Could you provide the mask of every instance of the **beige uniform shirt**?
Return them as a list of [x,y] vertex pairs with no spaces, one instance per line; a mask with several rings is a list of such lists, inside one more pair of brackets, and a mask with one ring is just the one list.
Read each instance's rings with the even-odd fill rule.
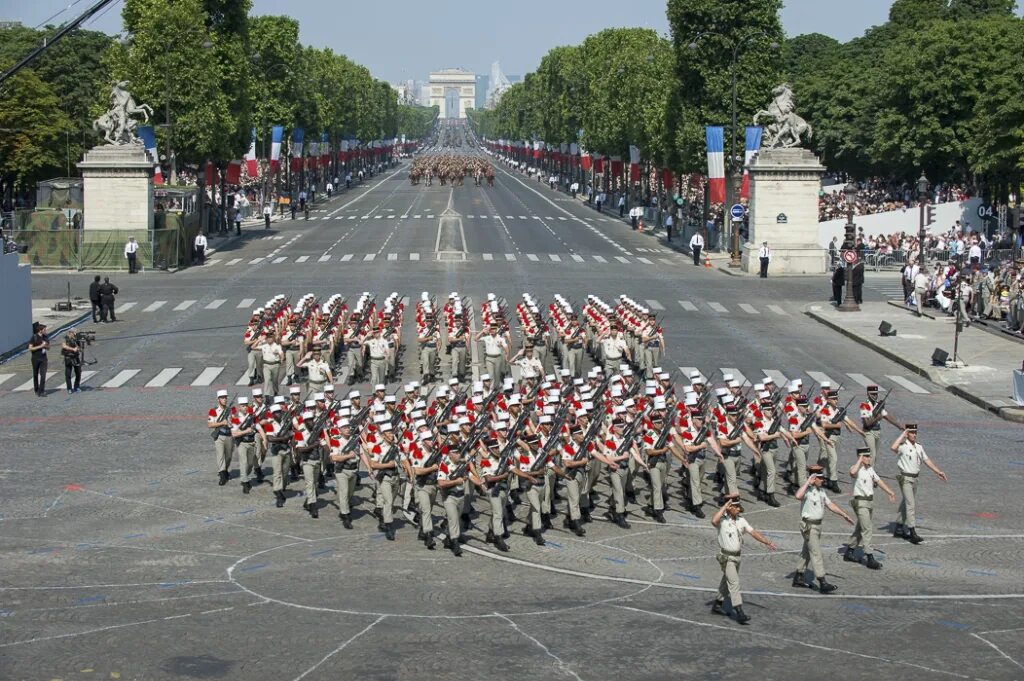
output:
[[866,468],[862,466],[858,470],[854,484],[854,496],[872,496],[874,491],[874,486],[880,479],[874,468]]
[[389,345],[387,340],[383,338],[371,338],[367,343],[371,359],[384,359],[386,356],[389,349]]
[[922,445],[918,443],[911,443],[905,440],[897,450],[898,457],[897,462],[897,466],[902,473],[919,474],[921,470],[922,463],[928,458]]
[[620,336],[610,336],[601,341],[603,356],[608,359],[616,359],[622,356],[627,347],[625,340]]
[[830,502],[829,498],[823,488],[812,487],[808,487],[802,504],[801,513],[802,519],[816,521],[823,520],[825,509]]
[[489,356],[500,355],[504,355],[504,351],[506,347],[505,339],[499,335],[486,335],[481,338],[484,345],[485,354]]
[[752,529],[748,522],[744,518],[739,517],[734,520],[727,515],[724,515],[718,528],[718,541],[720,549],[726,552],[733,553],[740,553],[742,545],[742,536],[749,533]]
[[306,366],[309,380],[315,382],[322,382],[326,381],[329,365],[322,360],[311,360],[306,363]]
[[281,357],[283,356],[283,350],[280,344],[265,342],[260,348],[263,360],[266,363],[272,363],[279,362]]

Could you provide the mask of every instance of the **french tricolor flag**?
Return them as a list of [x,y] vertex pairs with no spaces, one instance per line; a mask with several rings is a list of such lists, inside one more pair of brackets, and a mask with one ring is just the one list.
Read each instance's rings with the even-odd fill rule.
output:
[[745,145],[744,168],[741,190],[741,197],[745,199],[749,199],[749,166],[753,159],[760,149],[762,139],[763,129],[759,126],[747,126],[745,133]]
[[706,126],[706,133],[708,164],[708,171],[709,201],[713,203],[724,204],[726,199],[724,156],[724,132],[722,126]]
[[138,137],[143,141],[145,149],[148,153],[154,164],[154,184],[163,185],[162,171],[158,156],[154,127],[150,126],[141,126],[137,128]]
[[272,131],[271,157],[270,162],[270,170],[272,173],[278,171],[280,163],[280,157],[283,134],[283,126],[273,126]]
[[256,178],[258,173],[258,168],[256,152],[256,129],[255,126],[252,130],[250,147],[245,157],[247,171],[249,178]]

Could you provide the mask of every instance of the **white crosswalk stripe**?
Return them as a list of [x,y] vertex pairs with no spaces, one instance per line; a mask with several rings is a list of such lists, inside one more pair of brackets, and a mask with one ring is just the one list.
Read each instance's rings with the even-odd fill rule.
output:
[[574,254],[570,257],[576,262],[584,262],[584,258],[578,254]]
[[561,262],[561,258],[556,254],[549,254],[549,256],[552,262]]
[[249,262],[250,265],[253,265],[261,263],[265,258],[264,257],[260,257],[254,259],[250,261]]
[[347,262],[351,260],[352,260],[353,256],[352,254],[344,254],[341,258],[342,263],[343,262]]
[[287,257],[283,256],[275,258],[272,262],[274,263],[272,264],[278,264],[282,263],[287,260]]
[[157,310],[163,306],[168,302],[166,301],[161,301],[157,300],[159,301],[155,301],[145,308],[144,307],[143,312],[152,312]]
[[0,374],[0,385],[1,385],[8,380],[14,377],[16,375],[14,374]]
[[103,388],[117,388],[122,386],[138,374],[140,373],[140,370],[134,369],[128,369],[121,371],[101,386]]
[[788,316],[788,313],[784,309],[777,305],[767,305],[768,309],[778,315],[783,316]]
[[98,373],[98,371],[83,371],[81,375],[80,382],[82,384],[86,383],[90,379]]
[[[34,384],[31,378],[29,380],[13,389],[13,392],[25,392],[34,388]],[[46,382],[48,382],[56,375],[56,371],[46,372]]]
[[195,304],[196,300],[185,300],[180,303],[173,308],[174,311],[181,311],[186,310],[194,304]]
[[528,219],[527,216],[521,215],[517,217],[520,219],[524,219],[522,220]]
[[205,309],[210,310],[215,310],[222,306],[223,304],[227,302],[225,299],[216,299],[207,305],[206,304]]
[[388,253],[387,256],[387,260],[390,261],[397,261],[398,257],[398,253]]
[[848,373],[847,375],[857,383],[862,386],[866,387],[873,384],[872,380],[864,375],[859,373]]
[[493,259],[493,255],[489,253],[484,253],[483,256],[483,260],[486,261],[492,261]]
[[250,380],[250,376],[247,369],[246,374],[244,374],[235,382],[234,386],[248,386]]
[[242,258],[234,258],[226,263],[225,262],[226,266],[233,266],[241,262]]
[[410,260],[413,261],[419,261],[420,259],[420,254],[418,253],[410,253]]
[[207,367],[192,381],[191,386],[198,387],[208,386],[212,384],[224,369],[223,367]]
[[677,301],[681,307],[685,310],[691,312],[695,312],[699,310],[696,305],[689,301],[679,300],[681,301]]
[[709,302],[707,303],[710,308],[716,312],[721,313],[727,313],[728,311],[723,305],[717,302]]
[[296,263],[303,263],[307,261],[308,261],[310,256],[306,255],[302,255],[304,256],[300,256],[296,259]]
[[615,259],[622,263],[628,264],[629,262],[628,258],[627,258],[623,256],[615,256]]
[[822,372],[814,371],[807,371],[808,378],[809,377],[820,385],[827,382],[834,386],[834,387],[838,387],[837,384],[832,383],[831,378],[826,374]]
[[642,263],[645,264],[649,265],[653,265],[652,261],[644,257],[638,257],[637,260]]
[[929,391],[915,384],[909,380],[901,376],[893,375],[887,375],[884,377],[913,393],[918,394],[928,394]]
[[516,257],[515,255],[510,253],[506,253],[505,256],[506,261],[516,261]]
[[145,387],[162,387],[168,384],[176,375],[183,370],[180,368],[164,368],[155,377],[145,384]]
[[760,314],[752,305],[744,303],[739,303],[739,307],[746,312],[757,315]]
[[648,299],[644,301],[648,307],[653,310],[665,310],[664,306],[657,300]]
[[255,302],[255,298],[245,298],[240,301],[236,307],[236,309],[242,309],[251,307]]
[[135,302],[128,302],[117,306],[116,309],[117,312],[122,312],[130,310],[138,304]]
[[603,257],[598,255],[594,255],[593,258],[598,262],[603,263],[607,263],[607,260]]
[[469,219],[475,219],[475,215],[470,214],[466,216],[468,220]]
[[731,367],[721,367],[720,371],[723,377],[732,373],[733,379],[739,382],[741,386],[746,387],[752,385],[739,369]]
[[370,254],[366,254],[363,259],[363,261],[372,261],[375,259],[376,255],[371,253]]
[[220,263],[222,259],[216,258],[215,258],[208,261],[207,262],[208,265],[215,265]]
[[[681,379],[689,381],[689,377],[692,372],[701,372],[697,367],[679,366],[678,368],[681,373]],[[704,376],[705,380],[708,378]],[[704,375],[701,373],[702,377]]]
[[776,386],[784,390],[788,380],[786,376],[781,371],[767,369],[763,369],[762,371],[764,375],[772,378]]
[[318,262],[326,262],[330,260],[332,256],[330,254],[326,254],[319,257]]
[[535,262],[539,261],[538,255],[526,253],[528,260]]

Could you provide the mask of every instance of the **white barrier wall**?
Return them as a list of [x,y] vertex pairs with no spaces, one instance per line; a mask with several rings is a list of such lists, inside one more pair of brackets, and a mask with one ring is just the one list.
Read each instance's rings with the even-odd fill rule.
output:
[[19,265],[18,253],[0,255],[0,294],[0,354],[6,353],[27,342],[31,336],[32,310],[31,281],[31,267]]
[[[914,206],[913,208],[882,213],[854,216],[854,222],[858,227],[862,227],[866,235],[890,234],[904,232],[917,234],[919,230],[920,216],[920,207]],[[934,232],[945,232],[959,220],[965,225],[969,225],[976,231],[983,231],[984,222],[978,216],[977,211],[982,202],[981,198],[972,198],[962,202],[952,202],[935,205],[935,223],[928,228]],[[846,217],[819,223],[819,242],[823,247],[827,246],[834,236],[838,237],[841,245],[845,232]]]

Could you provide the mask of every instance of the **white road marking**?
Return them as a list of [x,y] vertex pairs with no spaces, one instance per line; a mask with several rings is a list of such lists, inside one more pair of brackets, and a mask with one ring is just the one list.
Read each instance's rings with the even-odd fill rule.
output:
[[130,369],[121,371],[101,386],[103,388],[117,388],[122,386],[130,380],[140,372],[140,370]]
[[531,261],[535,261],[533,262],[539,261],[539,259],[537,255],[533,254],[526,254],[527,258]]
[[827,382],[831,384],[835,387],[838,387],[838,385],[834,384],[829,376],[822,372],[812,371],[806,371],[807,375],[813,380],[820,384]]
[[571,256],[574,261],[579,262],[584,262],[584,258],[582,256],[575,254]]
[[788,316],[788,313],[784,309],[777,305],[767,305],[768,309],[778,315],[783,316]]
[[520,219],[528,219],[527,216],[521,215],[517,217]]
[[764,375],[772,378],[776,386],[784,390],[788,380],[786,376],[777,370],[771,370],[765,369],[762,370]]
[[506,253],[505,256],[506,261],[516,261],[516,257],[515,255],[510,253]]
[[327,254],[322,256],[318,259],[318,262],[326,262],[330,260],[331,259],[331,255]]
[[506,215],[505,218],[508,219],[515,219],[515,216],[511,215]]
[[665,310],[664,306],[657,300],[648,299],[644,301],[650,309],[657,310]]
[[184,300],[172,309],[175,311],[182,311],[187,309],[197,302],[194,300]]
[[261,262],[265,259],[264,257],[260,257],[252,260],[248,263],[251,265],[259,264]]
[[1,385],[6,381],[14,377],[14,374],[0,374],[0,385]]
[[751,305],[746,303],[740,303],[739,306],[741,309],[750,314],[759,315],[759,311]]
[[679,300],[681,301],[677,301],[681,307],[685,310],[691,312],[695,312],[699,310],[696,305],[689,301]]
[[915,394],[928,394],[928,391],[915,384],[902,376],[892,375],[886,375],[885,377],[900,386]]
[[216,299],[208,304],[204,309],[211,310],[215,310],[222,306],[226,301],[225,299]]
[[358,217],[354,215],[352,215],[347,217],[348,220],[354,220]]
[[556,254],[549,254],[549,258],[550,258],[552,262],[561,262],[561,258]]
[[719,313],[727,313],[728,311],[724,306],[717,302],[708,302],[708,306],[713,310]]
[[476,216],[471,214],[466,216],[467,219],[474,219],[475,217]]
[[283,256],[275,258],[272,262],[273,262],[273,264],[280,264],[287,260],[287,257]]
[[862,386],[866,387],[873,384],[871,379],[862,374],[856,373],[848,373],[847,375],[857,383]]
[[232,266],[237,264],[243,259],[239,258],[234,258],[226,263],[226,266]]
[[235,386],[248,386],[251,379],[247,369],[246,374],[244,374],[235,382]]
[[607,260],[603,257],[599,255],[594,255],[593,258],[598,262],[603,263],[607,263]]
[[615,256],[615,259],[622,263],[627,264],[630,262],[627,257],[619,256]]
[[208,265],[213,265],[217,264],[221,262],[221,259],[217,258],[215,258],[208,261],[207,262]]
[[96,371],[83,371],[81,375],[80,383],[84,383],[94,376],[99,372]]
[[251,307],[255,302],[255,298],[243,298],[236,307],[236,309],[242,309]]
[[135,302],[129,302],[116,306],[116,312],[123,312],[133,308],[138,304]]
[[484,253],[483,256],[483,260],[486,261],[492,261],[494,256],[490,253]]
[[418,253],[410,253],[410,260],[413,261],[419,261],[420,259],[420,254]]
[[434,219],[435,216],[433,214],[429,214],[425,217],[428,219]]
[[374,219],[380,220],[383,216],[380,214],[378,214],[374,216]]
[[644,257],[638,257],[637,260],[642,263],[645,264],[649,265],[653,265],[652,261]]
[[376,255],[377,254],[371,253],[364,255],[363,261],[372,261],[375,259]]
[[397,261],[398,257],[398,253],[388,253],[387,256],[387,260],[390,261]]
[[142,310],[145,312],[153,312],[159,309],[167,303],[167,301],[155,301]]
[[341,262],[346,262],[350,261],[353,257],[353,255],[351,254],[346,254],[341,257]]
[[194,387],[199,387],[208,386],[212,384],[214,380],[218,377],[223,370],[223,367],[207,367],[201,372],[191,384]]
[[721,367],[720,370],[723,375],[728,374],[732,374],[734,379],[736,380],[744,387],[752,385],[746,378],[741,371],[736,368],[730,367]]
[[166,385],[179,373],[183,370],[180,368],[164,368],[156,376],[146,383],[145,387],[162,387]]
[[[14,392],[24,392],[30,390],[34,387],[33,380],[30,379],[26,382],[20,385],[13,389]],[[56,375],[55,371],[51,372],[47,372],[46,377],[47,383],[52,377]]]
[[306,255],[302,255],[304,256],[300,256],[296,259],[296,263],[303,263],[307,261],[308,261],[310,256]]

